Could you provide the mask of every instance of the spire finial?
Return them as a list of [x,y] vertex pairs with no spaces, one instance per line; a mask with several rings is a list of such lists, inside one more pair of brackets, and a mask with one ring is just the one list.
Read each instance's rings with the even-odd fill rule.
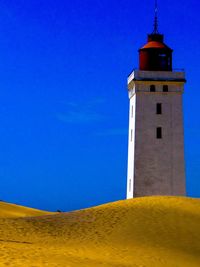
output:
[[158,5],[157,0],[155,0],[155,14],[154,23],[154,27],[153,34],[158,34]]

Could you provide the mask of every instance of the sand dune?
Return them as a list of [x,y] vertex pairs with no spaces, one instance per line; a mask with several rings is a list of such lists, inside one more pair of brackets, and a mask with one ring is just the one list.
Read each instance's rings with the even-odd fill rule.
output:
[[34,216],[38,216],[43,215],[54,214],[52,213],[43,211],[35,209],[25,207],[13,204],[7,203],[0,201],[0,218],[12,218],[19,217]]
[[[27,267],[47,266],[78,267],[94,267],[98,266],[129,267],[155,267],[159,266],[174,267],[200,267],[200,200],[187,198],[175,197],[147,197],[121,201],[100,206],[89,209],[67,213],[44,215],[47,213],[3,203],[0,203],[0,216],[5,218],[0,218],[0,266]],[[14,213],[15,218],[7,218],[13,216]],[[7,213],[5,211],[12,209]]]

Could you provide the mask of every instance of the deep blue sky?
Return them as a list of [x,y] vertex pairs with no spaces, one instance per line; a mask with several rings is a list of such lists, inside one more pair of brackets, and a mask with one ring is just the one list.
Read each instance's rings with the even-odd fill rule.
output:
[[[126,186],[128,115],[128,99],[126,82],[127,76],[138,63],[138,48],[146,42],[146,34],[152,32],[154,0],[76,0],[70,1],[56,0],[37,0],[33,1],[19,0],[4,1],[0,5],[0,182],[0,199],[38,208],[52,210],[68,210],[77,209],[125,198]],[[187,177],[187,195],[200,198],[200,73],[199,69],[200,55],[200,33],[199,1],[159,1],[159,31],[165,34],[165,42],[174,49],[174,68],[186,68],[188,82],[185,87],[184,106],[185,150]]]

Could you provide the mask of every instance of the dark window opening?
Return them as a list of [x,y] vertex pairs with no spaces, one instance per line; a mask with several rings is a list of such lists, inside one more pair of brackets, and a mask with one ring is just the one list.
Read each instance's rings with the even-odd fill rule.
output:
[[163,88],[163,92],[168,92],[168,85],[164,85]]
[[157,103],[156,112],[158,114],[162,114],[162,104],[161,103]]
[[150,88],[150,92],[155,92],[156,90],[155,85],[151,85]]
[[162,128],[160,127],[157,128],[157,134],[156,132],[157,136],[157,139],[162,139]]

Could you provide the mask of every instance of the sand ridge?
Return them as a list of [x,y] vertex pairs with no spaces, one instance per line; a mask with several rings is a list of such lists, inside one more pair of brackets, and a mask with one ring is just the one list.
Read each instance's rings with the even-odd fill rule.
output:
[[34,216],[38,216],[42,215],[53,214],[52,212],[49,212],[35,209],[22,206],[14,204],[8,203],[1,201],[0,202],[0,218],[14,218],[19,217]]
[[177,197],[146,197],[115,202],[88,209],[66,213],[52,214],[41,212],[40,216],[37,214],[30,216],[10,218],[0,218],[0,266],[8,266],[39,267],[43,266],[84,267],[108,266],[119,267],[127,266],[128,267],[155,267],[159,266],[180,267],[186,266],[191,267],[200,267],[200,200],[196,199]]

